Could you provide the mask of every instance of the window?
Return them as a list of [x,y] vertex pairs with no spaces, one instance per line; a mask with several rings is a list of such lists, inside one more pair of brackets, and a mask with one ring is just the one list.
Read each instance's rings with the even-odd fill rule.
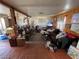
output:
[[66,17],[67,16],[63,17],[58,17],[57,22],[57,28],[61,30],[62,31],[63,31],[65,27]]

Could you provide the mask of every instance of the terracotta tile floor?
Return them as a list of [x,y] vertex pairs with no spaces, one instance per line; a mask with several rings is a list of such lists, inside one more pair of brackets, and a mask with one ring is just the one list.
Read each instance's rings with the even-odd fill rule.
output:
[[0,55],[0,59],[72,59],[62,50],[57,51],[56,53],[52,52],[43,46],[44,45],[39,43],[37,44],[38,43],[34,44],[27,44],[23,47],[11,47],[9,46],[8,41],[3,42],[1,43],[0,41],[1,44],[0,45],[2,44],[2,46],[0,46]]

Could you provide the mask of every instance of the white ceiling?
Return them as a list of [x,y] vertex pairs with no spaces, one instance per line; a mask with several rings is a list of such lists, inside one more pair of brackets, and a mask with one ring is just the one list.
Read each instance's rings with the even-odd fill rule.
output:
[[24,12],[30,14],[28,15],[34,16],[47,15],[53,15],[60,12],[65,10],[65,6],[68,5],[69,5],[69,8],[73,8],[79,6],[79,0],[2,0],[5,2],[15,7],[16,7]]

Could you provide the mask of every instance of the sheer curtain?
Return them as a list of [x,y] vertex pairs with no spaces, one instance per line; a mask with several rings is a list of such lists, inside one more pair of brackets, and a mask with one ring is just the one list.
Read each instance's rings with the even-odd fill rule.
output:
[[0,33],[4,33],[4,32],[6,28],[5,19],[4,18],[0,18]]
[[57,28],[61,30],[62,32],[64,30],[66,19],[66,15],[65,17],[61,16],[57,18]]

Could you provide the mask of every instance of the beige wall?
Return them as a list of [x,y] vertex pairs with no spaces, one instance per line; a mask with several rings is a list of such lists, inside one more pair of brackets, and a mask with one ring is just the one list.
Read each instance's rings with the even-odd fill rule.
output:
[[30,23],[34,22],[34,26],[38,25],[42,27],[47,26],[48,20],[51,20],[50,17],[46,16],[36,16],[38,17],[33,17],[30,19]]

